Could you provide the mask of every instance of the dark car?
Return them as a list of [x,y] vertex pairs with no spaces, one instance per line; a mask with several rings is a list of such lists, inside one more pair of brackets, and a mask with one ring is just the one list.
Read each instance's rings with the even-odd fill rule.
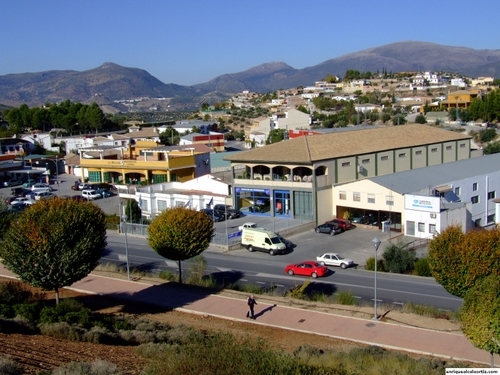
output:
[[342,228],[335,223],[327,222],[316,227],[315,229],[316,233],[326,233],[332,235],[332,236],[338,234],[342,232]]
[[242,214],[241,211],[237,210],[232,206],[230,205],[220,204],[216,204],[213,210],[220,215],[222,215],[228,219],[233,219],[241,217]]
[[208,216],[215,222],[225,221],[224,220],[224,215],[220,215],[220,214],[211,209],[201,209],[200,212],[202,212],[206,214]]
[[100,188],[96,190],[96,193],[100,194],[103,198],[111,197],[115,194],[108,189],[107,189]]
[[7,187],[17,186],[22,184],[22,181],[18,180],[13,178],[14,179],[9,179],[9,180],[4,182],[4,186]]

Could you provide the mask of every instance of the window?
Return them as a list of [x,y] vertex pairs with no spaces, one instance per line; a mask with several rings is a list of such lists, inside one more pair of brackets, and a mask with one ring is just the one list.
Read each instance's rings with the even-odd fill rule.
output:
[[487,223],[490,224],[495,222],[495,214],[490,214],[492,215],[488,215],[487,218]]
[[455,187],[455,195],[460,196],[460,187]]
[[479,203],[479,196],[473,196],[471,199],[472,204],[476,204]]
[[490,191],[492,192],[488,192],[488,199],[494,199],[496,194],[495,195],[495,191]]
[[415,153],[415,155],[422,155],[423,154],[422,150],[417,150]]
[[386,196],[386,205],[393,206],[394,204],[394,197],[392,196]]
[[407,154],[405,153],[401,153],[397,156],[399,156],[399,158],[405,158]]
[[351,165],[351,162],[344,162],[340,165],[343,167],[347,167]]
[[436,148],[432,148],[431,151],[433,153],[435,153],[439,150]]
[[425,223],[419,222],[418,225],[418,232],[423,232],[421,233],[425,232]]
[[363,159],[362,162],[362,164],[366,164],[370,163],[370,159]]
[[389,160],[389,157],[387,156],[382,156],[381,159],[381,161],[385,161]]
[[346,192],[344,191],[339,191],[339,199],[342,200],[346,200]]
[[368,194],[368,200],[367,198],[368,203],[375,203],[375,194]]
[[163,200],[158,200],[157,203],[157,207],[159,212],[166,210],[167,206],[167,201]]
[[148,202],[150,201],[146,200],[141,200],[141,210],[145,211],[149,211]]
[[464,144],[463,142],[461,145],[460,143],[460,148],[465,148],[466,146],[465,142]]
[[436,233],[436,225],[434,224],[429,224],[429,233],[434,234]]
[[446,146],[446,150],[452,150],[452,146]]
[[473,183],[472,188],[473,191],[477,191],[478,187],[478,184],[477,183]]
[[411,221],[407,221],[406,224],[406,229],[407,235],[412,236],[416,235],[415,234],[415,222]]
[[360,200],[360,193],[358,192],[354,192],[353,195],[353,201],[355,201],[359,202]]

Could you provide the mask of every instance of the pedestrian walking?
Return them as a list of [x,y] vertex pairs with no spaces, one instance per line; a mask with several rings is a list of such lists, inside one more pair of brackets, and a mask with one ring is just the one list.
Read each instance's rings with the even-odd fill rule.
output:
[[258,304],[257,303],[253,294],[252,295],[248,297],[247,303],[249,307],[246,317],[251,319],[255,319],[254,310],[254,306]]

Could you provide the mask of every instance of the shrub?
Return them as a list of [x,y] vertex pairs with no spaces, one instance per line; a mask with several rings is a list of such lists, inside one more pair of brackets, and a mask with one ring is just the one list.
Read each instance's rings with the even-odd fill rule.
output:
[[355,305],[357,304],[357,300],[354,294],[350,290],[347,292],[343,291],[339,291],[337,295],[336,296],[336,302],[341,304],[344,305]]
[[[375,269],[375,258],[373,257],[369,257],[371,258],[367,258],[366,261],[365,270],[369,270],[374,271]],[[385,271],[384,262],[382,259],[378,259],[377,264],[377,271],[383,272]]]
[[32,334],[36,333],[36,329],[33,324],[25,319],[26,318],[17,317],[13,319],[0,319],[0,332],[8,334],[14,333],[25,334]]
[[71,327],[68,323],[64,322],[49,324],[40,324],[39,326],[40,332],[44,335],[52,337],[64,339],[74,341],[81,341],[81,337],[86,332],[82,329],[77,327]]
[[394,273],[404,273],[408,271],[411,271],[414,267],[415,256],[412,252],[406,249],[406,245],[402,242],[398,242],[397,244],[389,244],[384,251],[383,256],[385,268],[388,271]]
[[160,274],[160,279],[164,280],[171,281],[177,280],[177,276],[172,272],[170,271],[161,271]]
[[308,299],[307,290],[310,284],[310,280],[305,280],[302,285],[297,285],[289,290],[290,291],[286,292],[285,296],[293,298],[302,299]]
[[119,331],[118,336],[124,341],[130,344],[143,344],[153,342],[155,342],[156,338],[155,333],[150,331],[130,330],[125,331]]
[[5,375],[22,375],[23,372],[21,367],[15,361],[8,357],[0,356],[0,374]]
[[186,344],[190,342],[200,342],[205,338],[203,332],[199,331],[192,327],[182,325],[178,325],[167,331],[168,342],[176,344]]
[[0,316],[7,318],[13,318],[14,316],[14,310],[12,306],[8,304],[4,303],[0,303]]
[[93,343],[107,344],[110,345],[116,342],[117,338],[115,334],[105,328],[93,326],[89,331],[83,333],[81,337],[82,341]]
[[419,258],[415,261],[414,270],[416,275],[428,277],[432,276],[429,264],[427,258]]
[[0,300],[4,303],[10,305],[25,303],[26,302],[37,299],[36,295],[32,293],[31,288],[27,285],[17,281],[10,281],[5,283],[0,283]]
[[52,370],[52,375],[119,375],[122,373],[117,370],[117,366],[109,362],[101,360],[96,360],[91,363],[83,362],[72,362],[56,369]]
[[17,304],[13,306],[15,316],[20,316],[26,319],[30,322],[34,323],[38,322],[41,310],[43,306],[39,303],[24,303],[20,304]]

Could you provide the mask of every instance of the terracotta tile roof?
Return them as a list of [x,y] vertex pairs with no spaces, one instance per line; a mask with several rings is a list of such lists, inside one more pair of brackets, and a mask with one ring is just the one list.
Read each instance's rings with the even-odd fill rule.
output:
[[397,148],[412,147],[442,142],[471,139],[471,136],[420,124],[407,125],[350,131],[304,136],[227,156],[223,159],[232,162],[298,163],[307,164],[322,160],[327,160],[388,150]]

